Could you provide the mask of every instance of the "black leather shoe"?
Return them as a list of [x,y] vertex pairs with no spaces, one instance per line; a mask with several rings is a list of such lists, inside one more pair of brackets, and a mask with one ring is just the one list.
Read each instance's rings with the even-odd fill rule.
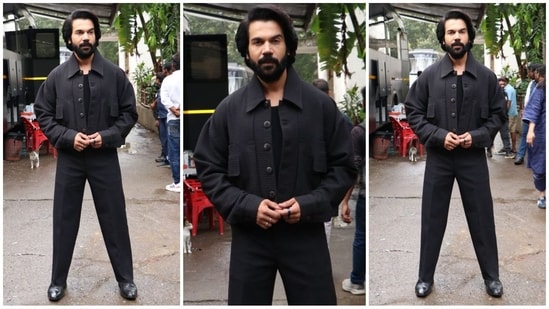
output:
[[485,280],[486,291],[488,295],[495,297],[501,297],[503,293],[503,289],[502,284],[499,280]]
[[524,158],[522,157],[517,157],[514,163],[515,165],[519,165],[523,164],[524,160]]
[[58,301],[62,298],[64,297],[65,293],[66,285],[62,286],[61,286],[50,284],[49,288],[48,289],[48,299],[51,301]]
[[418,281],[416,284],[415,288],[415,292],[417,297],[425,297],[429,295],[432,291],[432,287],[433,283]]
[[133,283],[119,283],[120,293],[121,296],[126,299],[131,300],[135,300],[137,296],[137,288],[135,284]]

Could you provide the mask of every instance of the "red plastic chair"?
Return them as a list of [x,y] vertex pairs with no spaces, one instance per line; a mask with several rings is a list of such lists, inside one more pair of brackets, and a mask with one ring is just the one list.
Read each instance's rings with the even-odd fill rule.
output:
[[214,206],[203,192],[201,184],[197,179],[184,179],[184,197],[187,209],[186,210],[186,217],[191,218],[192,228],[191,235],[196,236],[198,229],[199,220],[200,216],[203,211],[208,211],[210,229],[213,229],[215,225],[214,218],[217,217],[220,235],[224,234],[223,218],[217,211]]
[[46,148],[46,153],[49,154],[50,152],[50,148],[53,148],[53,155],[55,159],[57,156],[56,148],[51,146],[48,139],[40,128],[38,121],[33,121],[25,117],[21,117],[25,127],[26,139],[26,147],[27,151],[38,151],[43,143]]
[[423,145],[419,141],[419,139],[412,129],[409,125],[407,121],[400,119],[397,117],[390,117],[393,129],[394,141],[394,148],[400,152],[403,158],[407,156],[410,145],[414,145],[418,150],[421,157],[423,154]]

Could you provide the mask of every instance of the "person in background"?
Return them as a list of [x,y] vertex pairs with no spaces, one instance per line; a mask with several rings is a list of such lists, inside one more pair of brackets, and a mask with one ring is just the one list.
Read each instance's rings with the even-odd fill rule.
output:
[[291,19],[285,11],[274,5],[254,6],[239,26],[235,38],[238,50],[255,74],[250,82],[224,99],[203,127],[195,148],[194,158],[202,188],[218,211],[231,226],[232,233],[228,299],[228,305],[271,305],[277,271],[282,276],[288,305],[335,305],[337,301],[324,223],[330,219],[350,186],[355,182],[357,172],[353,163],[351,138],[343,116],[329,97],[299,77],[292,66],[295,60],[298,38]]
[[[329,86],[328,82],[324,79],[316,79],[312,81],[312,85],[328,95],[331,98]],[[331,231],[333,224],[333,218],[338,216],[339,212],[339,208],[334,210],[334,214],[330,220],[325,222],[325,229],[327,241],[329,242],[331,235]],[[348,191],[345,196],[342,203],[348,203],[352,193],[354,186],[354,184]],[[352,122],[347,115],[343,115],[347,121],[349,131],[350,133],[353,127]],[[337,107],[337,105],[334,100],[334,105],[335,103]]]
[[74,55],[53,70],[39,88],[35,103],[35,111],[42,130],[57,150],[57,162],[53,203],[53,257],[51,282],[47,293],[50,301],[59,301],[65,294],[67,279],[79,227],[85,184],[89,182],[104,241],[119,288],[122,297],[133,301],[137,296],[137,288],[133,280],[133,262],[126,213],[126,207],[117,148],[125,144],[125,139],[138,119],[134,90],[124,71],[107,60],[96,49],[102,36],[97,16],[88,10],[74,10],[62,25],[62,35],[67,47]]
[[177,52],[172,59],[172,67],[174,71],[170,75],[166,76],[162,84],[161,91],[161,102],[168,110],[167,120],[168,136],[168,157],[172,173],[173,183],[165,186],[166,191],[181,192],[181,186],[180,179],[181,175],[180,162],[180,109],[182,97],[183,77],[180,68],[180,56]]
[[545,195],[546,185],[546,99],[545,76],[545,65],[541,65],[536,68],[536,74],[538,83],[531,96],[528,104],[524,112],[523,121],[528,124],[528,129],[526,139],[528,147],[528,158],[527,167],[532,169],[535,188],[539,191],[537,206],[542,209],[546,209],[546,199]]
[[506,101],[494,73],[474,59],[471,49],[475,38],[475,30],[470,17],[460,10],[449,10],[437,26],[436,32],[437,38],[446,54],[442,59],[425,69],[421,75],[411,87],[405,102],[408,122],[427,150],[427,158],[423,183],[421,226],[421,240],[418,279],[415,286],[416,297],[426,297],[431,293],[434,282],[434,275],[447,223],[450,203],[454,182],[457,180],[469,230],[484,282],[487,294],[494,297],[500,297],[503,293],[503,287],[499,277],[498,252],[488,165],[484,149],[490,146],[495,136],[507,119]]
[[509,84],[509,77],[503,77],[505,84],[504,89],[508,96],[509,103],[508,108],[508,125],[509,133],[511,141],[511,155],[505,158],[514,158],[517,151],[516,144],[517,138],[517,134],[520,134],[520,121],[518,115],[517,102],[516,91],[514,87]]
[[161,163],[159,166],[169,165],[168,157],[167,136],[167,117],[168,111],[162,103],[161,101],[160,90],[162,82],[165,77],[164,73],[157,73],[155,81],[155,87],[157,87],[157,91],[153,102],[150,107],[152,109],[155,120],[155,125],[158,129],[158,132],[161,145],[161,153],[159,157],[155,158],[155,162]]
[[[529,64],[527,67],[527,73],[530,81],[527,87],[526,93],[524,97],[524,105],[521,111],[520,119],[522,119],[523,114],[529,101],[531,95],[536,87],[537,83],[535,76],[535,72],[539,64]],[[526,153],[526,136],[528,129],[528,124],[522,120],[521,138],[516,156],[515,165],[519,165],[523,164]]]
[[[365,253],[365,229],[366,219],[365,214],[366,166],[365,167],[366,157],[365,153],[366,151],[366,138],[365,119],[364,122],[354,126],[351,132],[352,138],[355,165],[359,173],[357,185],[358,187],[358,196],[355,211],[355,233],[353,243],[353,265],[350,277],[343,280],[342,285],[343,290],[355,295],[360,295],[365,294],[365,262],[366,258]],[[348,204],[349,199],[351,194],[347,194],[342,205],[341,217],[343,221],[349,223],[351,222],[350,210]],[[363,106],[365,109],[365,87],[362,88]]]

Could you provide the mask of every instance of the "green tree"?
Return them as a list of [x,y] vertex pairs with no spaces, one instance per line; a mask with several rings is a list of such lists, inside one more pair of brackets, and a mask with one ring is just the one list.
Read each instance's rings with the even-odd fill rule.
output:
[[[490,54],[494,56],[498,55],[502,57],[507,57],[512,56],[516,61],[521,79],[526,79],[527,75],[525,65],[529,62],[540,62],[545,63],[545,50],[546,40],[545,36],[546,32],[545,17],[546,7],[545,3],[503,3],[499,4],[491,3],[487,5],[486,16],[482,23],[480,28],[484,35],[487,48]],[[503,55],[503,45],[508,42],[513,50],[513,55]],[[526,56],[526,59],[520,59],[523,52]]]
[[[332,71],[339,75],[342,73],[346,76],[350,76],[351,74],[347,66],[347,59],[353,48],[357,49],[358,58],[362,60],[365,68],[366,61],[365,57],[366,45],[366,19],[365,3],[325,3],[319,4],[316,15],[310,28],[317,34],[317,43],[320,61],[323,69]],[[359,22],[358,14],[364,13],[363,21]],[[349,17],[351,25],[347,25],[347,17]]]
[[[114,21],[114,25],[118,32],[120,45],[124,51],[133,54],[140,55],[137,45],[140,40],[144,41],[148,48],[148,52],[151,60],[155,65],[155,71],[161,71],[160,64],[162,59],[168,59],[176,53],[179,46],[180,24],[180,3],[158,3],[122,3],[119,7],[119,14]],[[160,54],[159,59],[156,58],[158,53]]]

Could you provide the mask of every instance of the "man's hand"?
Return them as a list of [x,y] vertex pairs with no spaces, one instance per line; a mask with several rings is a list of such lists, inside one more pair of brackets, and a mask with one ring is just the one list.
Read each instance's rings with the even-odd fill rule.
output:
[[89,146],[90,142],[87,135],[83,133],[79,132],[78,132],[75,137],[73,147],[76,151],[80,152],[82,151]]
[[461,141],[458,135],[452,132],[448,132],[448,133],[445,138],[444,144],[444,148],[449,151],[453,150],[457,147],[460,146]]
[[469,148],[472,147],[472,137],[469,132],[466,132],[466,133],[459,135],[458,138],[459,138],[461,147],[465,148]]
[[351,211],[348,205],[348,201],[344,201],[340,204],[342,205],[341,214],[340,216],[343,222],[347,223],[351,223],[352,222]]
[[261,228],[266,229],[270,228],[270,227],[278,222],[281,216],[278,212],[280,208],[276,202],[271,201],[265,198],[260,204],[258,208],[256,219],[256,224],[258,224]]
[[96,149],[101,148],[102,144],[102,139],[101,135],[97,132],[95,133],[87,136],[87,137],[92,148]]
[[277,211],[283,219],[285,221],[290,224],[298,223],[301,217],[301,211],[300,206],[296,199],[294,198],[290,198],[292,199],[286,201],[279,204],[278,203],[279,208]]

